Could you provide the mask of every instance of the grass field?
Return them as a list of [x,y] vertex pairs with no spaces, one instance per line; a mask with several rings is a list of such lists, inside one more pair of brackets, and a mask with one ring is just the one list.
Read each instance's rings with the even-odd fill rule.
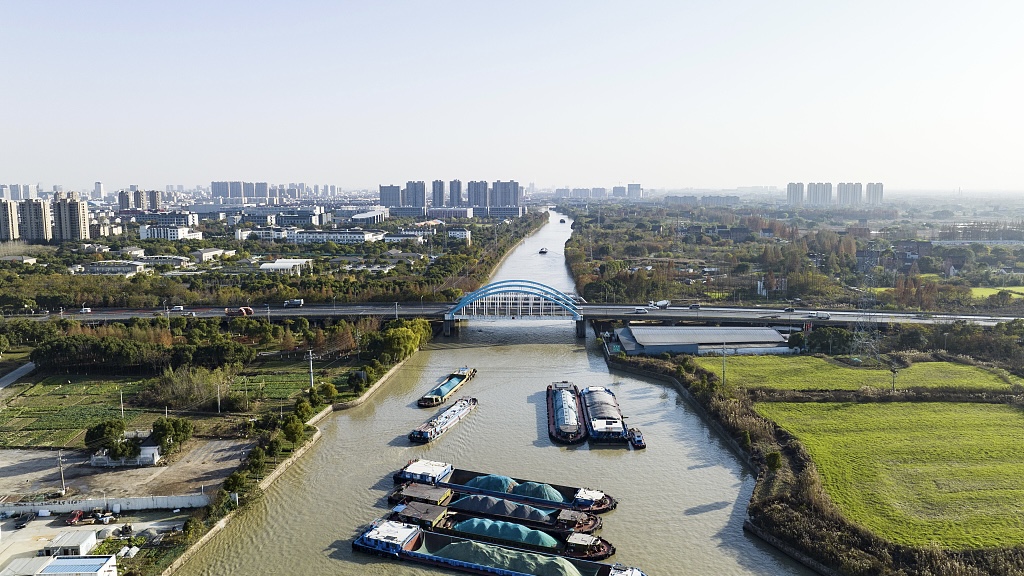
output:
[[952,549],[961,549],[1018,545],[1024,542],[1024,521],[1020,518],[1024,502],[1024,461],[1020,457],[1020,446],[1024,444],[1024,413],[1006,405],[935,403],[852,404],[786,403],[758,403],[757,411],[796,435],[809,451],[820,472],[827,493],[849,519],[897,543],[916,546],[933,544]]
[[[845,367],[828,362],[820,358],[805,356],[729,356],[726,361],[726,380],[729,385],[750,388],[766,388],[796,390],[857,390],[864,386],[889,389],[892,385],[892,376],[889,370]],[[999,377],[983,369],[965,365],[942,362],[914,363],[910,368],[899,371],[896,382],[897,388],[954,388],[958,390],[1008,392],[1011,386]],[[705,357],[694,360],[703,368],[720,376],[722,368],[722,358]]]
[[994,288],[988,287],[977,287],[971,288],[972,297],[976,299],[983,299],[996,294],[1004,290],[1011,293],[1012,298],[1024,298],[1024,287],[1018,286],[1012,287],[998,287]]

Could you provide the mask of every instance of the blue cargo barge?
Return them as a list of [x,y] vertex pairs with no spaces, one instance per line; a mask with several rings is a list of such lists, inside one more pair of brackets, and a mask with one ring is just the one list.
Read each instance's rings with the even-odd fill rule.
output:
[[491,544],[485,544],[471,539],[424,531],[418,526],[392,521],[378,520],[352,542],[353,549],[362,552],[475,574],[505,576],[534,576],[545,573],[558,573],[573,576],[646,576],[641,570],[618,564],[611,564],[561,557],[542,553],[517,550]]
[[466,382],[470,380],[475,376],[477,372],[475,368],[463,367],[454,371],[447,377],[445,381],[428,392],[417,401],[418,407],[434,407],[443,404]]
[[427,460],[415,459],[393,475],[396,484],[409,481],[440,486],[465,494],[483,494],[544,508],[569,509],[598,514],[610,511],[618,505],[616,499],[598,490],[542,483],[503,476],[453,468],[451,464]]

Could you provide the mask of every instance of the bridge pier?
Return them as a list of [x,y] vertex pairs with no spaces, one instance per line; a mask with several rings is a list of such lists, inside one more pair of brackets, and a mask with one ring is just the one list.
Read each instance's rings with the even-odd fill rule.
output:
[[452,331],[455,320],[451,320],[445,319],[443,322],[443,336],[448,337],[452,336]]
[[578,338],[586,338],[586,321],[584,317],[579,320],[575,320],[576,336]]

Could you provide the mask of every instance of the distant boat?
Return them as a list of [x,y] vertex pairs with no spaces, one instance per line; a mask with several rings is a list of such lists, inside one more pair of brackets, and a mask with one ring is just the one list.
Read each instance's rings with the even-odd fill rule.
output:
[[548,253],[548,249],[546,248],[541,248],[539,252],[541,254],[546,254]]
[[564,219],[560,219],[560,223],[566,223],[566,220]]

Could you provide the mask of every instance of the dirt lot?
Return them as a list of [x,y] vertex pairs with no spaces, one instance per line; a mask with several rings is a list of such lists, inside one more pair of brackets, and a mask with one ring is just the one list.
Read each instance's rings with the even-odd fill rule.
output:
[[[192,493],[218,485],[239,466],[242,455],[253,445],[250,441],[235,439],[221,440],[194,440],[188,443],[185,454],[174,454],[171,465],[139,468],[132,467],[108,469],[89,466],[86,454],[82,452],[64,451],[64,476],[71,495],[82,495],[86,497],[120,497],[185,494]],[[61,486],[56,450],[0,450],[0,501],[27,499],[59,491]]]

